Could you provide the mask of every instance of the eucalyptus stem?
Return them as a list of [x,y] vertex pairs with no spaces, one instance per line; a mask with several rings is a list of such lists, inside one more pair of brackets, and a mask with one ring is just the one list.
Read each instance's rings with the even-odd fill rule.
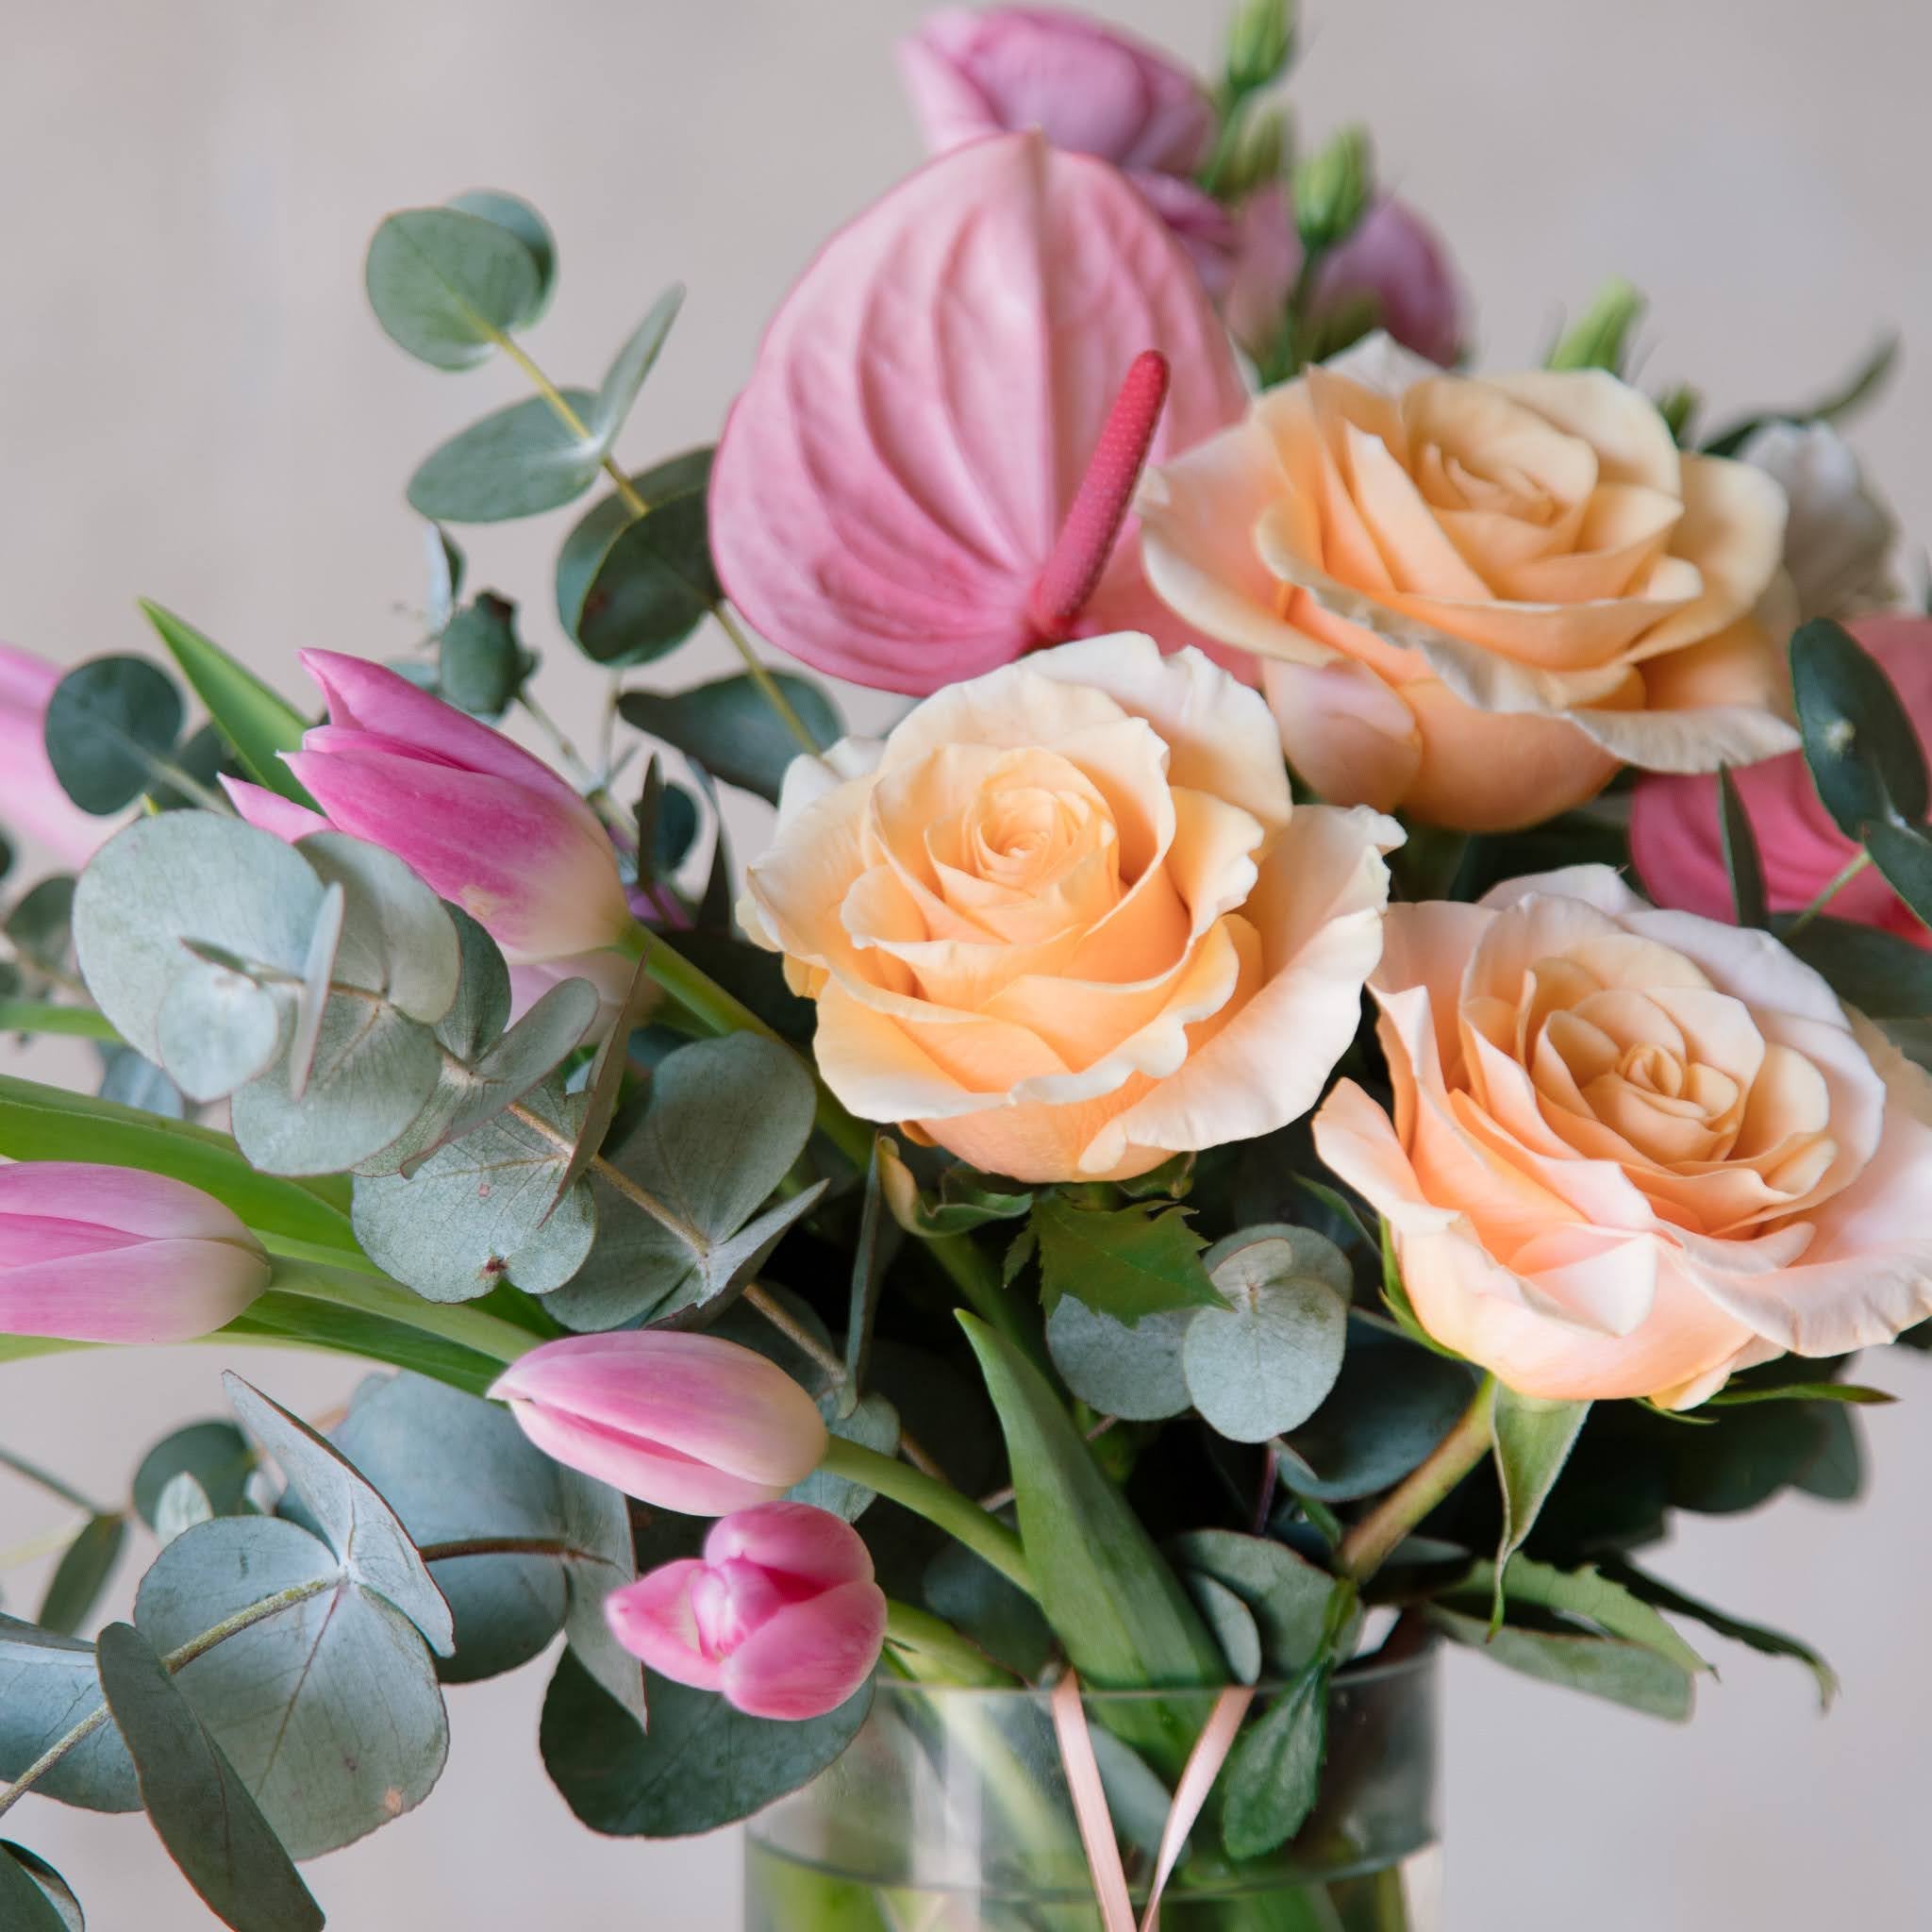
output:
[[808,756],[818,757],[823,749],[785,695],[774,677],[758,658],[752,643],[727,605],[718,603],[711,611],[743,660],[748,674],[772,710]]
[[0,1466],[62,1502],[92,1516],[101,1513],[96,1505],[59,1477],[21,1457],[0,1448]]
[[1493,1375],[1485,1375],[1467,1409],[1429,1456],[1374,1507],[1349,1529],[1337,1551],[1340,1573],[1358,1585],[1367,1581],[1417,1524],[1431,1513],[1491,1450],[1497,1385]]
[[953,1488],[887,1456],[842,1438],[832,1437],[821,1467],[824,1472],[875,1491],[924,1518],[978,1555],[1028,1595],[1036,1595],[1031,1574],[1019,1538],[996,1518]]
[[973,1688],[1012,1688],[1019,1680],[951,1624],[926,1611],[890,1598],[887,1607],[886,1643],[892,1659],[915,1681]]
[[1822,913],[1830,901],[1872,862],[1870,852],[1861,847],[1846,864],[1797,915],[1784,935],[1787,940],[1801,931]]
[[[338,1587],[338,1577],[325,1576],[289,1587],[238,1611],[160,1657],[164,1670],[173,1674],[231,1637],[295,1605]],[[0,1793],[0,1817],[12,1807],[35,1784],[108,1721],[109,1713],[105,1698],[91,1713],[61,1737]]]

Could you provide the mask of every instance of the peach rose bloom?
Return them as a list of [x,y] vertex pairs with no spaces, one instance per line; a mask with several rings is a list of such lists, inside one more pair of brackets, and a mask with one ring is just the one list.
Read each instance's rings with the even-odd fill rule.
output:
[[790,984],[819,1006],[815,1051],[825,1084],[856,1116],[894,1123],[980,1168],[1032,1182],[1131,1177],[1182,1152],[1269,1133],[1309,1109],[1357,1025],[1362,983],[1378,958],[1389,884],[1383,855],[1403,838],[1395,824],[1369,810],[1292,806],[1275,732],[1264,701],[1191,647],[1165,658],[1147,636],[1122,633],[1067,643],[931,695],[880,741],[849,741],[789,770],[774,845],[750,870],[741,918],[755,941],[784,953]]
[[1417,1316],[1432,1335],[1526,1395],[1567,1400],[1646,1396],[1678,1408],[1704,1400],[1736,1370],[1787,1352],[1827,1357],[1885,1341],[1932,1311],[1932,1081],[1768,934],[1645,906],[1607,868],[1587,865],[1506,883],[1477,904],[1425,903],[1391,908],[1383,958],[1371,982],[1394,1090],[1393,1121],[1356,1083],[1341,1082],[1314,1120],[1321,1158],[1385,1216]]
[[1682,773],[1744,764],[1794,748],[1783,645],[1790,625],[1789,591],[1780,571],[1785,499],[1772,476],[1741,463],[1679,452],[1655,406],[1609,374],[1537,372],[1485,380],[1450,375],[1379,335],[1257,399],[1244,421],[1147,475],[1139,495],[1144,568],[1157,593],[1201,633],[1257,654],[1290,761],[1321,795],[1479,832],[1532,824],[1593,796],[1622,762]]

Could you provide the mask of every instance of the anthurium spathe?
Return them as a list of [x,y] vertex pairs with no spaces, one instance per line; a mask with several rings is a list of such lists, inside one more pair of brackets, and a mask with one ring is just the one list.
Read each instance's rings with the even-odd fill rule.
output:
[[1228,340],[1181,247],[1140,193],[1108,163],[1018,133],[973,142],[928,164],[832,239],[777,312],[719,447],[710,491],[710,531],[721,578],[733,600],[772,642],[824,673],[917,696],[999,667],[1040,644],[1117,630],[1148,630],[1168,649],[1199,641],[1149,592],[1124,513],[1141,460],[1177,455],[1240,417],[1245,397]]
[[0,1165],[0,1333],[97,1342],[162,1343],[192,1340],[219,1329],[248,1307],[268,1285],[271,1272],[264,1250],[250,1231],[224,1204],[182,1181],[149,1172],[78,1162],[46,1161]]

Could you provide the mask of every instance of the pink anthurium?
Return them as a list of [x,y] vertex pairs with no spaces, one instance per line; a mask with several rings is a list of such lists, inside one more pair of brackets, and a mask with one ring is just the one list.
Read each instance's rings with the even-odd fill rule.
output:
[[718,1522],[706,1539],[703,1557],[665,1564],[606,1599],[606,1614],[619,1643],[656,1672],[678,1683],[721,1693],[732,1706],[753,1716],[797,1721],[824,1715],[845,1702],[862,1686],[877,1663],[886,1631],[887,1608],[865,1542],[844,1520],[806,1504],[778,1501],[745,1509]]
[[161,1343],[192,1340],[219,1329],[248,1307],[269,1284],[272,1268],[252,1232],[221,1202],[178,1179],[140,1170],[75,1162],[49,1161],[0,1165],[0,1333],[96,1342]]
[[1147,630],[1170,649],[1198,641],[1147,590],[1126,508],[1141,461],[1175,455],[1238,418],[1246,402],[1229,341],[1183,251],[1140,192],[1108,163],[1019,133],[971,142],[929,163],[832,240],[778,310],[720,444],[710,490],[711,537],[722,579],[732,599],[770,641],[823,672],[915,696],[991,670],[1043,644],[1119,630]]

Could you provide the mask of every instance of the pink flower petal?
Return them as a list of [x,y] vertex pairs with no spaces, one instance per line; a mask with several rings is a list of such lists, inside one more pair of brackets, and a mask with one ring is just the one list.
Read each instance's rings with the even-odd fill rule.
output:
[[[1040,641],[1025,608],[1126,372],[1141,350],[1160,350],[1172,366],[1171,396],[1151,454],[1158,463],[1237,418],[1244,397],[1226,338],[1176,243],[1139,193],[1106,163],[1052,150],[1038,136],[1009,135],[972,143],[925,167],[831,241],[772,323],[750,382],[732,410],[712,475],[711,522],[721,575],[735,602],[772,641],[822,671],[918,695],[1008,661]],[[1109,595],[1130,595],[1141,581],[1131,522],[1089,614],[1094,628],[1108,628]],[[1161,637],[1170,647],[1191,640],[1170,617]]]
[[687,1558],[665,1564],[606,1597],[605,1613],[613,1634],[624,1649],[663,1677],[697,1689],[715,1691],[722,1688],[723,1664],[703,1655],[691,1601],[691,1583],[708,1568],[700,1559]]
[[269,789],[220,774],[219,780],[231,804],[245,823],[291,843],[312,834],[330,830],[330,823],[325,815],[286,798]]
[[253,1238],[246,1227],[221,1201],[174,1177],[129,1168],[68,1161],[27,1161],[0,1165],[0,1267],[23,1257],[18,1246],[17,1216],[43,1216],[93,1225],[119,1235],[148,1239],[195,1239],[252,1243]]
[[729,1703],[749,1715],[800,1722],[837,1709],[864,1684],[876,1665],[884,1640],[887,1616],[886,1596],[874,1582],[845,1583],[778,1611],[747,1638],[723,1663],[721,1686]]
[[862,1537],[844,1520],[824,1509],[800,1503],[779,1501],[741,1511],[713,1526],[704,1546],[707,1562],[714,1565],[740,1558],[819,1588],[874,1579],[874,1563]]
[[52,1337],[79,1341],[155,1344],[191,1341],[214,1331],[243,1311],[268,1285],[272,1269],[258,1246],[217,1241],[155,1240],[105,1251],[0,1268],[0,1333]]

